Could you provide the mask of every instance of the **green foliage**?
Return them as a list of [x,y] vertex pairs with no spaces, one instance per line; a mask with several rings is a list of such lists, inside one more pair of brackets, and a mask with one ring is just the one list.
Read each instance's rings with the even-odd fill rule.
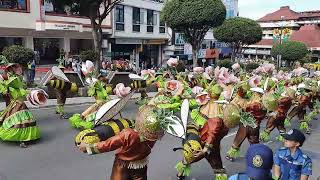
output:
[[27,63],[33,60],[34,56],[34,52],[31,49],[23,47],[23,46],[14,45],[5,48],[2,53],[10,63],[18,63],[25,67],[27,67]]
[[271,55],[276,58],[277,55],[282,55],[282,59],[284,60],[293,61],[301,60],[302,59],[307,55],[308,51],[307,47],[304,43],[300,42],[288,41],[290,42],[285,42],[281,44],[274,45],[271,50]]
[[193,63],[194,67],[197,66],[197,53],[204,38],[208,30],[212,28],[216,27],[222,24],[226,17],[226,9],[223,3],[219,0],[167,0],[161,12],[161,20],[167,23],[168,26],[174,30],[183,34],[184,40],[192,45],[193,51]]
[[250,45],[259,42],[262,38],[262,29],[259,24],[255,21],[247,18],[240,17],[236,17],[234,18],[228,19],[220,26],[214,29],[214,35],[218,40],[222,42],[233,43],[241,43],[241,45]]
[[0,56],[0,65],[4,65],[9,63],[5,56],[1,55]]
[[80,59],[83,61],[89,60],[93,62],[95,62],[99,60],[99,55],[96,51],[92,50],[85,50],[87,51],[82,51],[80,54]]
[[231,68],[234,63],[234,61],[233,63],[230,59],[226,59],[221,61],[220,60],[219,66],[222,67],[228,68],[231,69]]
[[202,30],[204,26],[215,27],[221,25],[225,19],[226,15],[226,10],[224,4],[219,0],[169,0],[171,1],[166,1],[165,5],[161,13],[161,19],[167,23],[169,27],[179,31],[183,31],[189,28]]

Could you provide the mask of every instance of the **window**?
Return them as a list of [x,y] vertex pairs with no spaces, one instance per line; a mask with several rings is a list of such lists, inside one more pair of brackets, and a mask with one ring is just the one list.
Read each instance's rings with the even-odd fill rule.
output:
[[11,10],[9,9],[16,10],[27,10],[27,0],[0,0],[0,9],[6,9]]
[[166,32],[165,23],[166,22],[163,22],[160,20],[159,32],[161,33],[165,33]]
[[141,21],[140,17],[141,19],[140,14],[140,9],[135,7],[133,7],[133,14],[132,18],[133,30],[135,32],[140,32],[140,26],[141,22],[140,19]]
[[117,5],[116,8],[116,30],[123,31],[124,31],[124,6],[122,5]]
[[147,32],[153,32],[155,22],[154,24],[154,11],[152,10],[147,10]]

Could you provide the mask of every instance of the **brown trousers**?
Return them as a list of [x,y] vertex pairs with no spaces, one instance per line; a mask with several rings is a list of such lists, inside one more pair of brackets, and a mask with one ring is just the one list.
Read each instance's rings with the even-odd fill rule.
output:
[[111,180],[147,180],[147,166],[141,169],[129,169],[122,163],[124,162],[120,160],[116,157],[114,161],[112,172],[110,179]]
[[56,96],[57,100],[57,104],[60,105],[64,105],[66,101],[67,96],[67,92],[63,91],[65,90],[55,89]]
[[259,135],[260,125],[257,125],[259,126],[255,128],[249,127],[244,127],[242,124],[240,125],[233,143],[233,148],[238,149],[239,149],[241,145],[244,141],[247,138],[251,146],[253,144],[258,144],[259,142]]
[[281,135],[281,133],[285,133],[286,131],[285,126],[284,128],[284,123],[285,119],[278,118],[272,117],[270,117],[267,122],[266,127],[266,131],[270,133],[271,132],[276,128],[277,128],[280,133]]

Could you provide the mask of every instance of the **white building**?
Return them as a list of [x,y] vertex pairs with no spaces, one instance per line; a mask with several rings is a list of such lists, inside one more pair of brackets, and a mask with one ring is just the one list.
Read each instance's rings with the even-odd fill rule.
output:
[[121,58],[128,59],[137,63],[144,64],[144,67],[150,68],[153,66],[161,65],[164,59],[163,54],[163,50],[169,38],[165,25],[166,24],[160,21],[160,12],[164,5],[164,0],[124,0],[121,4],[117,5],[113,11],[113,22],[112,51],[111,55],[113,59],[117,59]]
[[[315,59],[320,58],[320,11],[312,11],[296,12],[291,10],[289,6],[282,6],[279,10],[267,14],[261,18],[257,20],[263,30],[263,37],[261,41],[255,44],[248,47],[244,52],[246,57],[255,58],[265,59],[271,57],[271,50],[274,44],[281,43],[288,40],[293,41],[297,41],[305,43],[309,50],[313,55]],[[280,38],[280,35],[277,36],[274,34],[275,30],[279,30],[280,34],[286,29],[290,32],[286,35],[288,36],[284,36],[285,32]]]
[[[56,63],[56,60],[59,56],[62,49],[66,52],[72,54],[78,54],[81,50],[90,49],[93,47],[92,39],[91,26],[90,20],[84,16],[80,16],[76,13],[72,13],[69,11],[70,7],[59,7],[59,5],[50,3],[44,0],[19,0],[18,3],[12,3],[16,1],[8,0],[1,0],[0,5],[0,53],[5,46],[16,44],[22,45],[40,52],[41,58],[40,63],[48,64]],[[108,16],[103,23],[103,32],[107,37],[107,35],[111,36],[112,30],[111,16]],[[105,41],[104,47],[108,52],[109,45]]]

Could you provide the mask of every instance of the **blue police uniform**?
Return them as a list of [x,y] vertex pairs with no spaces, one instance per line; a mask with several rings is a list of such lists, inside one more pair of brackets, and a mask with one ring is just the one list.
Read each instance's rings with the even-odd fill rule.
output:
[[299,147],[293,156],[291,156],[291,153],[289,149],[284,147],[284,148],[279,149],[274,156],[274,164],[280,167],[281,171],[281,175],[280,179],[283,180],[300,180],[300,176],[302,175],[306,175],[308,176],[312,175],[312,161],[307,155],[303,154]]

